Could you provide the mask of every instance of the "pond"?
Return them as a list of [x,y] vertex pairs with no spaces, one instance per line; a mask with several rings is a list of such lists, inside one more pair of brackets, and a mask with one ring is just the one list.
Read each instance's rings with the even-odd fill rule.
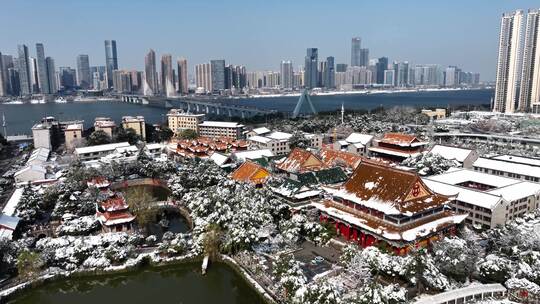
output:
[[40,287],[30,289],[8,303],[25,304],[29,303],[82,304],[119,304],[123,303],[132,304],[165,303],[198,304],[210,303],[231,304],[251,304],[264,303],[258,294],[237,274],[228,265],[217,263],[211,265],[206,275],[201,275],[199,263],[190,263],[185,265],[162,268],[147,268],[128,274],[105,276],[90,278],[76,278],[48,283]]

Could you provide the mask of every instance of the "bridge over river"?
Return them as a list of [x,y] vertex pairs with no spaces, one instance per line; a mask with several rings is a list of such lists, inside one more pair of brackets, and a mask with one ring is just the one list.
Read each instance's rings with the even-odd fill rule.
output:
[[265,110],[252,107],[248,107],[225,103],[209,99],[178,98],[174,98],[134,95],[116,95],[122,102],[166,108],[180,108],[192,113],[200,113],[218,115],[232,117],[239,117],[244,118],[256,116],[263,116],[278,113],[274,110]]

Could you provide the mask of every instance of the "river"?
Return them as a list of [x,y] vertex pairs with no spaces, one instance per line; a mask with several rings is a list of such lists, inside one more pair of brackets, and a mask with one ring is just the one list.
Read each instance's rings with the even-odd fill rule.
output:
[[9,303],[24,304],[32,304],[36,303],[47,304],[97,304],[142,304],[155,303],[198,304],[214,303],[227,304],[251,304],[264,303],[258,294],[237,274],[229,266],[222,264],[212,264],[207,274],[203,276],[200,272],[200,264],[191,264],[156,269],[148,268],[127,274],[93,277],[95,278],[75,278],[48,283],[39,287],[29,289]]
[[[96,116],[107,116],[119,122],[122,116],[129,115],[142,115],[148,123],[162,123],[166,121],[167,109],[155,107],[130,104],[114,101],[100,101],[89,103],[74,103],[58,104],[54,103],[42,104],[24,104],[20,105],[0,104],[0,114],[5,114],[7,125],[7,131],[8,135],[23,134],[30,134],[32,125],[40,121],[43,116],[54,116],[61,120],[84,120],[86,129],[91,127]],[[343,95],[317,96],[312,96],[312,100],[316,109],[320,111],[329,111],[340,110],[342,103],[346,110],[371,109],[380,106],[388,107],[399,106],[426,107],[442,107],[467,105],[473,107],[483,105],[489,105],[494,90],[487,89],[481,90],[431,91],[381,94]],[[282,112],[292,112],[298,100],[298,97],[269,97],[267,98],[255,98],[224,99],[220,102],[275,110]],[[306,104],[302,111],[305,112],[309,109]]]

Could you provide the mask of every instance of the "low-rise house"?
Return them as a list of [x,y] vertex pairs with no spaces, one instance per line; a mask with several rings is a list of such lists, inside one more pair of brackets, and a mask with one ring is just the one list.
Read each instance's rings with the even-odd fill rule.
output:
[[286,158],[281,160],[276,163],[276,170],[284,172],[288,174],[294,174],[306,172],[311,171],[317,171],[326,168],[324,164],[316,155],[309,151],[299,148],[295,148]]
[[18,217],[14,216],[9,216],[5,214],[0,213],[0,239],[5,238],[9,240],[11,240],[20,220]]
[[83,134],[83,124],[71,124],[66,127],[64,131],[66,149],[71,150],[81,145],[83,141],[82,132]]
[[427,109],[423,109],[422,108],[421,113],[429,117],[431,121],[432,120],[436,120],[445,119],[446,117],[446,109],[442,108],[438,108],[434,110]]
[[251,183],[259,187],[263,185],[270,176],[270,172],[263,167],[256,163],[250,161],[246,161],[231,174],[231,178],[238,181]]
[[493,228],[523,215],[528,212],[532,212],[540,207],[540,184],[485,173],[466,169],[460,169],[438,175],[423,178],[424,183],[436,192],[445,195],[451,195],[456,197],[449,203],[456,212],[470,214],[465,223],[486,229]]
[[520,179],[525,181],[540,182],[540,166],[530,164],[526,164],[521,161],[521,163],[515,161],[511,162],[505,160],[499,159],[494,159],[479,157],[473,164],[473,170],[486,173],[493,175],[505,176],[512,178]]
[[199,130],[198,135],[202,137],[216,138],[219,137],[226,137],[234,139],[241,139],[243,135],[244,125],[234,122],[210,121],[204,121],[198,125]]
[[145,145],[145,150],[149,155],[152,158],[157,158],[161,157],[164,152],[165,152],[166,146],[165,144],[159,143],[153,143]]
[[189,129],[199,133],[199,125],[203,122],[205,118],[205,114],[195,114],[184,111],[180,109],[172,109],[167,113],[168,126],[173,132],[176,137],[181,131]]
[[227,170],[233,166],[234,165],[234,161],[232,160],[231,156],[226,155],[218,152],[214,152],[211,156],[210,154],[210,160],[211,160],[217,165],[221,168]]
[[363,247],[376,245],[383,246],[397,254],[404,254],[414,247],[425,247],[442,236],[455,233],[457,225],[463,222],[468,215],[457,214],[450,209],[449,204],[452,198],[432,191],[416,173],[405,171],[371,162],[362,162],[349,179],[342,187],[322,187],[328,194],[327,198],[320,202],[311,203],[320,211],[320,220],[334,224],[339,234],[349,241],[354,242]]
[[102,131],[107,134],[110,138],[112,138],[115,127],[116,129],[116,124],[111,118],[105,117],[97,117],[95,118],[94,127],[95,131]]
[[114,162],[117,163],[132,163],[136,161],[138,157],[139,153],[139,149],[135,146],[130,146],[126,147],[122,147],[116,148],[114,152],[104,156],[99,159],[99,164],[110,164]]
[[463,168],[472,168],[473,164],[479,157],[478,153],[474,150],[449,146],[441,145],[436,145],[431,148],[430,153],[439,155],[448,160],[454,160],[460,163]]
[[47,180],[47,176],[48,174],[47,170],[44,166],[40,165],[28,165],[16,172],[14,175],[15,182],[18,184],[25,183],[32,183],[40,181],[44,181]]
[[97,160],[109,154],[114,153],[117,148],[128,147],[131,145],[127,142],[122,142],[120,143],[113,143],[109,144],[92,146],[77,148],[75,150],[75,156],[80,160],[84,162],[86,161]]
[[129,206],[122,195],[116,194],[103,202],[97,204],[96,215],[97,220],[101,223],[103,232],[114,232],[131,231],[133,227],[133,223],[136,217],[129,212]]
[[253,136],[264,136],[272,132],[271,130],[265,127],[258,127],[260,128],[256,128],[246,133],[246,138],[248,138],[248,139]]
[[135,132],[143,141],[146,140],[145,120],[143,116],[126,116],[122,117],[122,125],[123,129],[127,130],[128,129],[133,129]]
[[41,165],[45,163],[49,160],[50,152],[50,150],[45,148],[37,148],[32,151],[32,152],[26,163],[26,165]]
[[351,133],[349,136],[342,140],[336,141],[333,145],[334,150],[345,151],[361,155],[362,156],[368,156],[368,148],[372,146],[373,136],[368,134],[355,133]]
[[264,158],[269,158],[274,157],[274,153],[269,149],[260,149],[258,150],[250,150],[233,152],[230,157],[234,159],[235,160],[241,162],[243,162],[247,160],[256,160]]
[[321,159],[327,167],[334,167],[338,166],[351,171],[355,169],[361,162],[363,158],[359,155],[354,153],[344,151],[340,151],[326,148],[322,148],[319,154]]
[[419,155],[429,143],[425,141],[422,141],[413,135],[397,133],[387,133],[380,139],[375,139],[373,143],[377,144],[368,148],[371,156],[394,162],[400,162],[409,157]]

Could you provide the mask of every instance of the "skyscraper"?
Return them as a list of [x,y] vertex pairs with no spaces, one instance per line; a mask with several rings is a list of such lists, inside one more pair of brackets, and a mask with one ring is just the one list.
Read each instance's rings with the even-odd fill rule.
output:
[[76,70],[71,68],[72,67],[59,67],[60,80],[60,84],[63,89],[71,89],[75,87],[76,83]]
[[87,55],[82,54],[77,56],[77,80],[78,86],[82,87],[80,88],[86,89],[92,86],[92,76],[90,70],[89,60],[89,56]]
[[32,93],[32,86],[30,68],[30,62],[28,48],[26,45],[22,44],[23,45],[18,45],[18,54],[17,67],[19,78],[19,83],[20,81],[19,87],[21,95],[28,95]]
[[48,90],[50,94],[54,94],[58,92],[58,87],[56,79],[56,74],[54,61],[51,57],[47,57],[45,58],[46,66],[46,71],[48,80],[48,84],[49,86]]
[[353,37],[351,43],[351,66],[361,66],[361,38],[359,37]]
[[38,80],[39,77],[38,74],[37,60],[33,57],[29,57],[29,65],[30,73],[31,89],[32,93],[39,93],[40,91]]
[[3,57],[1,53],[0,54],[0,97],[2,96],[6,96],[7,94],[7,80],[4,74],[4,70]]
[[195,66],[195,68],[196,84],[197,88],[202,88],[207,92],[212,92],[211,68],[211,67],[210,63],[206,63],[204,64],[199,64]]
[[280,67],[281,83],[281,88],[286,89],[292,89],[293,87],[293,69],[292,62],[290,61],[281,61]]
[[118,65],[117,50],[116,41],[114,40],[105,40],[105,48],[106,68],[106,72],[108,88],[112,88],[113,86],[113,71],[118,69]]
[[46,64],[44,51],[44,47],[42,43],[37,43],[36,46],[37,63],[38,69],[38,80],[39,84],[40,92],[44,94],[50,94],[49,87],[49,77],[48,77]]
[[156,69],[156,58],[154,50],[150,49],[148,53],[146,54],[145,59],[145,78],[144,91],[144,95],[155,95],[159,93],[158,84],[158,77]]
[[317,87],[318,79],[318,48],[308,48],[307,53],[305,59],[304,84],[305,88],[310,89]]
[[388,58],[386,57],[382,57],[380,58],[379,58],[377,63],[376,66],[376,83],[379,84],[384,84],[385,82],[385,78],[384,73],[388,68]]
[[367,67],[369,63],[369,49],[365,48],[361,48],[360,50],[360,54],[359,65],[361,66],[365,66]]
[[324,75],[325,79],[324,83],[326,88],[331,88],[329,89],[335,88],[335,70],[334,57],[330,56],[331,57],[327,57],[326,64],[325,74]]
[[173,77],[173,73],[172,56],[169,54],[163,54],[161,60],[161,79],[162,93],[168,97],[175,96],[175,90]]
[[540,27],[540,9],[535,9],[533,10],[529,10],[527,18],[523,56],[523,65],[522,65],[519,101],[518,107],[521,112],[531,111],[535,113],[540,113]]
[[225,60],[211,60],[211,73],[212,91],[214,92],[218,92],[225,89]]
[[523,11],[517,10],[518,11],[503,14],[501,20],[501,24],[499,42],[499,49],[496,76],[496,82],[495,95],[493,107],[493,111],[500,112],[513,113],[518,99],[518,91],[520,67],[519,64]]
[[177,60],[178,80],[178,91],[183,95],[187,94],[189,93],[188,86],[189,86],[188,79],[188,68],[187,61],[186,59],[182,57]]
[[337,64],[336,65],[336,72],[346,72],[347,68],[347,64],[339,63]]

